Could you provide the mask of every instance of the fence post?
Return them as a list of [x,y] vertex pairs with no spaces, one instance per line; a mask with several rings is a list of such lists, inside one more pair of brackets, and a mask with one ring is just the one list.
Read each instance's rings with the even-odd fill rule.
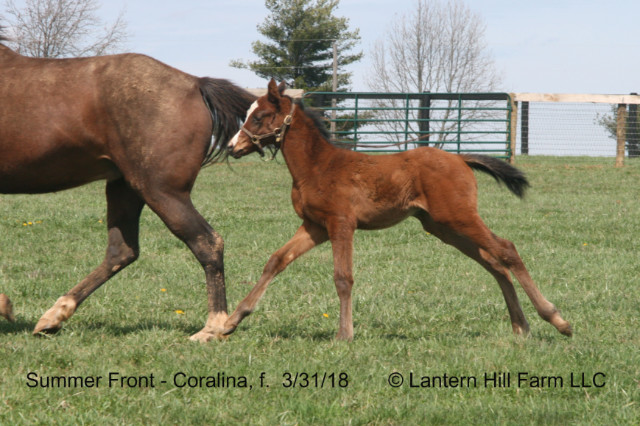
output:
[[[638,104],[629,104],[628,110],[628,114],[626,131],[626,135],[628,151],[628,157],[633,158],[640,157],[640,128],[638,125]],[[631,95],[637,95],[637,93],[631,93]]]
[[523,101],[521,105],[521,155],[529,155],[529,101]]
[[429,136],[430,128],[430,122],[429,124],[430,115],[431,101],[429,95],[425,95],[420,97],[419,111],[419,142],[424,143],[425,147],[429,145],[430,135]]
[[617,139],[616,158],[615,167],[622,167],[624,164],[625,142],[625,121],[626,104],[618,104],[616,118],[616,135]]
[[513,95],[509,95],[510,108],[507,113],[510,114],[509,131],[508,141],[509,147],[509,163],[513,164],[515,161],[516,148],[517,128],[517,102],[513,100]]

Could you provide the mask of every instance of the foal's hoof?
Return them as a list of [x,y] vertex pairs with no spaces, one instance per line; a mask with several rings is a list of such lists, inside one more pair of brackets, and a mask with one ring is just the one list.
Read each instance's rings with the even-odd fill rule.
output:
[[558,331],[562,334],[568,337],[572,337],[573,333],[572,328],[569,322],[564,322],[566,323],[562,326],[558,327]]
[[15,321],[15,316],[14,318],[12,304],[9,298],[4,294],[0,294],[0,315],[6,319],[11,322]]
[[570,323],[566,321],[562,318],[557,311],[550,319],[551,324],[555,326],[560,333],[568,337],[572,337],[573,332]]
[[62,326],[62,323],[72,316],[76,309],[76,303],[70,296],[61,296],[56,302],[52,308],[45,312],[36,325],[33,332],[34,336],[41,333],[54,333],[60,330]]
[[227,336],[231,335],[237,328],[237,326],[226,326],[225,324],[225,328],[223,332],[224,335]]

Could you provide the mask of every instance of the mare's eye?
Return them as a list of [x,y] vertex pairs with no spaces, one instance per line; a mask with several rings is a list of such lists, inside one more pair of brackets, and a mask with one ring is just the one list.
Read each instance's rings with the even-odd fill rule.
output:
[[254,123],[255,124],[259,124],[262,120],[263,117],[260,115],[254,115],[252,119]]

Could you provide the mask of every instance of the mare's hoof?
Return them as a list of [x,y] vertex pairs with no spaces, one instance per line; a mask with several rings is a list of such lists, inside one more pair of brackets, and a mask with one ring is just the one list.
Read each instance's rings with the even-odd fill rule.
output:
[[530,333],[530,329],[528,324],[526,322],[524,325],[520,325],[513,323],[512,324],[513,333],[517,336],[526,337],[528,337]]
[[56,325],[45,322],[47,321],[39,320],[32,334],[36,336],[46,334],[54,334],[58,332],[62,328],[61,324]]
[[213,340],[224,340],[229,337],[220,332],[214,332],[203,329],[199,332],[193,335],[188,338],[192,341],[197,341],[203,343],[209,342]]
[[62,323],[72,316],[76,309],[76,302],[70,296],[61,296],[56,302],[52,308],[45,312],[38,322],[33,332],[34,336],[41,333],[54,333],[60,330],[62,326]]
[[204,343],[213,340],[223,340],[227,338],[226,334],[223,332],[225,323],[229,317],[227,313],[221,311],[219,312],[210,312],[204,328],[199,332],[191,336],[190,340]]

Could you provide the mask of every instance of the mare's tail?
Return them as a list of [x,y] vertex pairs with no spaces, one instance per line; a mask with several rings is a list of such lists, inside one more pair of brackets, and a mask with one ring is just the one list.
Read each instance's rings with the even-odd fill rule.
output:
[[247,111],[256,98],[255,96],[241,88],[224,79],[219,79],[204,77],[199,79],[199,87],[206,105],[210,112],[213,120],[213,128],[212,130],[214,141],[207,153],[203,165],[216,161],[221,157],[226,156],[227,151],[226,149],[228,142],[239,130],[246,116]]
[[467,164],[472,168],[486,173],[490,175],[499,182],[503,182],[509,190],[522,199],[526,190],[530,185],[523,172],[513,166],[502,160],[488,156],[473,154],[463,154],[461,156]]

